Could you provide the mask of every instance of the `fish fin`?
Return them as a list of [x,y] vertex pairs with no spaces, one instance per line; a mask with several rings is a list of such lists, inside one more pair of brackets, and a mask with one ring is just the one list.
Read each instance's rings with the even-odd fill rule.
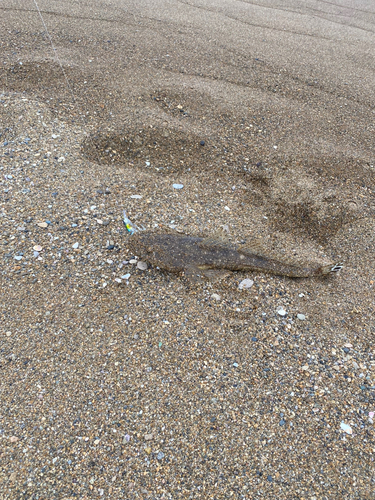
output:
[[263,244],[261,240],[257,238],[254,238],[249,241],[248,242],[237,247],[237,251],[245,255],[256,255],[260,256],[269,257],[269,251],[267,251]]
[[187,267],[184,270],[184,274],[187,280],[192,282],[195,283],[201,283],[204,281],[202,277],[203,273],[198,267],[192,265]]
[[203,239],[198,243],[198,247],[212,249],[210,248],[220,247],[220,248],[229,246],[230,242],[225,232],[221,230],[218,230],[213,234]]
[[272,260],[276,260],[282,262],[286,264],[292,265],[300,267],[304,267],[306,263],[301,260],[288,257],[284,253],[273,250],[266,248],[262,240],[257,238],[254,238],[246,243],[237,247],[237,252],[241,253],[245,255],[254,255],[266,258]]
[[219,281],[232,274],[231,271],[222,269],[206,269],[201,271],[204,276],[210,281],[214,283]]
[[321,269],[321,274],[326,275],[334,272],[338,272],[343,268],[343,264],[341,263],[337,263],[333,265],[332,264],[323,266],[319,269]]

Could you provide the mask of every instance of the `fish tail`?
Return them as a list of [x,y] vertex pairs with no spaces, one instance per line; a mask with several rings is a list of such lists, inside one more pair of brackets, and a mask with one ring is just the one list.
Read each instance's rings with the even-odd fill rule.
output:
[[337,263],[332,265],[332,264],[320,267],[318,270],[319,272],[319,274],[326,275],[331,273],[340,271],[343,267],[343,264],[341,263]]

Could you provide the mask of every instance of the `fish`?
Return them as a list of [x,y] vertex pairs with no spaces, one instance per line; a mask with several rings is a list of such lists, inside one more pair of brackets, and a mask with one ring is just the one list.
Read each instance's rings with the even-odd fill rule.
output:
[[305,278],[328,275],[340,271],[343,267],[342,263],[323,265],[315,264],[307,264],[268,252],[257,240],[241,245],[235,245],[216,235],[205,238],[186,235],[182,234],[158,233],[150,231],[143,231],[129,237],[129,245],[134,254],[153,265],[172,273],[184,273],[185,277],[192,281],[203,281],[205,278],[215,282],[234,271],[256,271],[295,278]]

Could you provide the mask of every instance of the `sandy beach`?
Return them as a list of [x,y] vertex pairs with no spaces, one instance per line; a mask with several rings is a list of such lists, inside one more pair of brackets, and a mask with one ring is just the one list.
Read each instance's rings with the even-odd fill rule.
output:
[[[375,7],[372,1],[264,0],[253,2],[228,0],[73,2],[8,0],[0,6],[0,282],[1,286],[0,335],[1,400],[0,413],[0,500],[135,499],[358,500],[375,498],[375,457],[374,237]],[[191,282],[184,273],[175,274],[153,265],[130,249],[131,237],[123,223],[123,211],[137,228],[209,238],[224,228],[234,245],[260,239],[267,251],[309,264],[343,263],[343,270],[331,276],[295,279],[252,271],[231,273],[219,281]]]

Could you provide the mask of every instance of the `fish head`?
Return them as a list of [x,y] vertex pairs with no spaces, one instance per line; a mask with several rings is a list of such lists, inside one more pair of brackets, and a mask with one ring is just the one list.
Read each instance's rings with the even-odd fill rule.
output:
[[169,263],[171,250],[168,244],[168,239],[163,235],[154,234],[145,232],[146,233],[136,233],[129,238],[130,248],[134,255],[136,255],[152,265],[161,266],[163,267],[164,263]]
[[180,236],[176,237],[175,235],[145,232],[143,233],[136,233],[129,238],[129,246],[134,255],[136,255],[153,265],[172,271],[177,271],[184,268],[186,263],[184,245],[180,243],[182,239]]
[[152,239],[152,235],[138,233],[131,236],[130,241],[130,246],[134,252],[134,254],[139,256],[146,260],[151,257],[154,253],[154,247]]

